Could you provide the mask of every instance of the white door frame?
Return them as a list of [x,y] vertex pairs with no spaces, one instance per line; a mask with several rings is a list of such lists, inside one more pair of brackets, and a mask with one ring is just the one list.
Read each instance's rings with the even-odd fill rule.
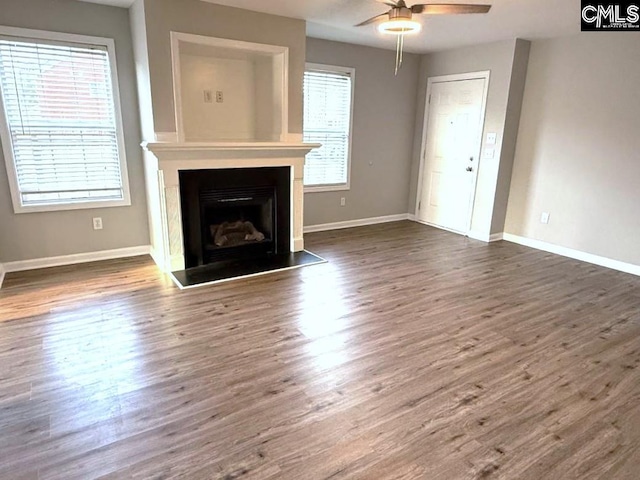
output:
[[420,157],[418,181],[415,206],[415,218],[417,222],[422,223],[442,229],[447,230],[447,228],[419,220],[419,205],[421,200],[424,181],[423,180],[426,153],[428,122],[430,111],[430,99],[432,87],[434,83],[441,83],[468,80],[481,79],[485,80],[481,112],[481,130],[476,151],[477,164],[473,174],[473,191],[470,199],[469,214],[467,224],[467,231],[463,233],[468,235],[471,229],[477,186],[477,182],[480,164],[482,143],[483,144],[486,108],[489,86],[490,70],[467,73],[428,77],[427,82],[427,88],[425,102],[424,116]]

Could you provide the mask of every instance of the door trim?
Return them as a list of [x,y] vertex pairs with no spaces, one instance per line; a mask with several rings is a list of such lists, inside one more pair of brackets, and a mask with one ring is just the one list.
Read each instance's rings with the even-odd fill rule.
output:
[[479,137],[476,152],[476,157],[478,161],[474,174],[473,183],[473,189],[470,201],[469,212],[466,232],[454,232],[468,235],[471,230],[472,221],[475,202],[478,176],[481,159],[481,152],[484,136],[484,131],[486,119],[486,110],[490,78],[490,70],[483,71],[428,77],[427,80],[427,88],[426,92],[420,157],[417,188],[414,214],[417,221],[438,228],[449,230],[444,227],[419,220],[419,207],[422,195],[427,139],[428,122],[430,110],[430,99],[433,83],[443,83],[468,80],[483,79],[485,80],[481,111],[481,133]]

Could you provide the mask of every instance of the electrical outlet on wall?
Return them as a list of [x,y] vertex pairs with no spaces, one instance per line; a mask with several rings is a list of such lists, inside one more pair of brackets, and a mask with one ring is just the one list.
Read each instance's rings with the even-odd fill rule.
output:
[[548,212],[542,212],[540,221],[541,221],[542,224],[548,224],[550,219],[550,213]]
[[224,102],[224,98],[223,91],[216,91],[216,102],[218,103],[222,103]]
[[96,230],[102,230],[103,228],[102,218],[100,217],[95,217],[92,219],[93,223],[93,229]]

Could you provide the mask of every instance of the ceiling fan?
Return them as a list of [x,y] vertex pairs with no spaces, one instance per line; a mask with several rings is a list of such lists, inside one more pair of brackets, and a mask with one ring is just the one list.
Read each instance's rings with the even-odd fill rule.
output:
[[491,5],[481,4],[461,4],[451,3],[415,4],[409,7],[404,0],[378,0],[379,2],[391,7],[389,11],[373,17],[354,26],[359,27],[379,22],[378,29],[381,33],[397,35],[396,68],[396,75],[402,63],[404,39],[404,35],[419,32],[421,29],[421,24],[412,18],[414,14],[439,15],[462,14],[483,14],[489,12]]

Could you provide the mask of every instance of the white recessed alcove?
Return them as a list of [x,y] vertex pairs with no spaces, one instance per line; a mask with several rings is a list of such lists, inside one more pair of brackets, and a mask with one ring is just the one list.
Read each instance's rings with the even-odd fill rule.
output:
[[288,93],[288,48],[279,46],[261,44],[182,33],[171,32],[174,88],[178,142],[286,142],[288,135],[287,105]]

